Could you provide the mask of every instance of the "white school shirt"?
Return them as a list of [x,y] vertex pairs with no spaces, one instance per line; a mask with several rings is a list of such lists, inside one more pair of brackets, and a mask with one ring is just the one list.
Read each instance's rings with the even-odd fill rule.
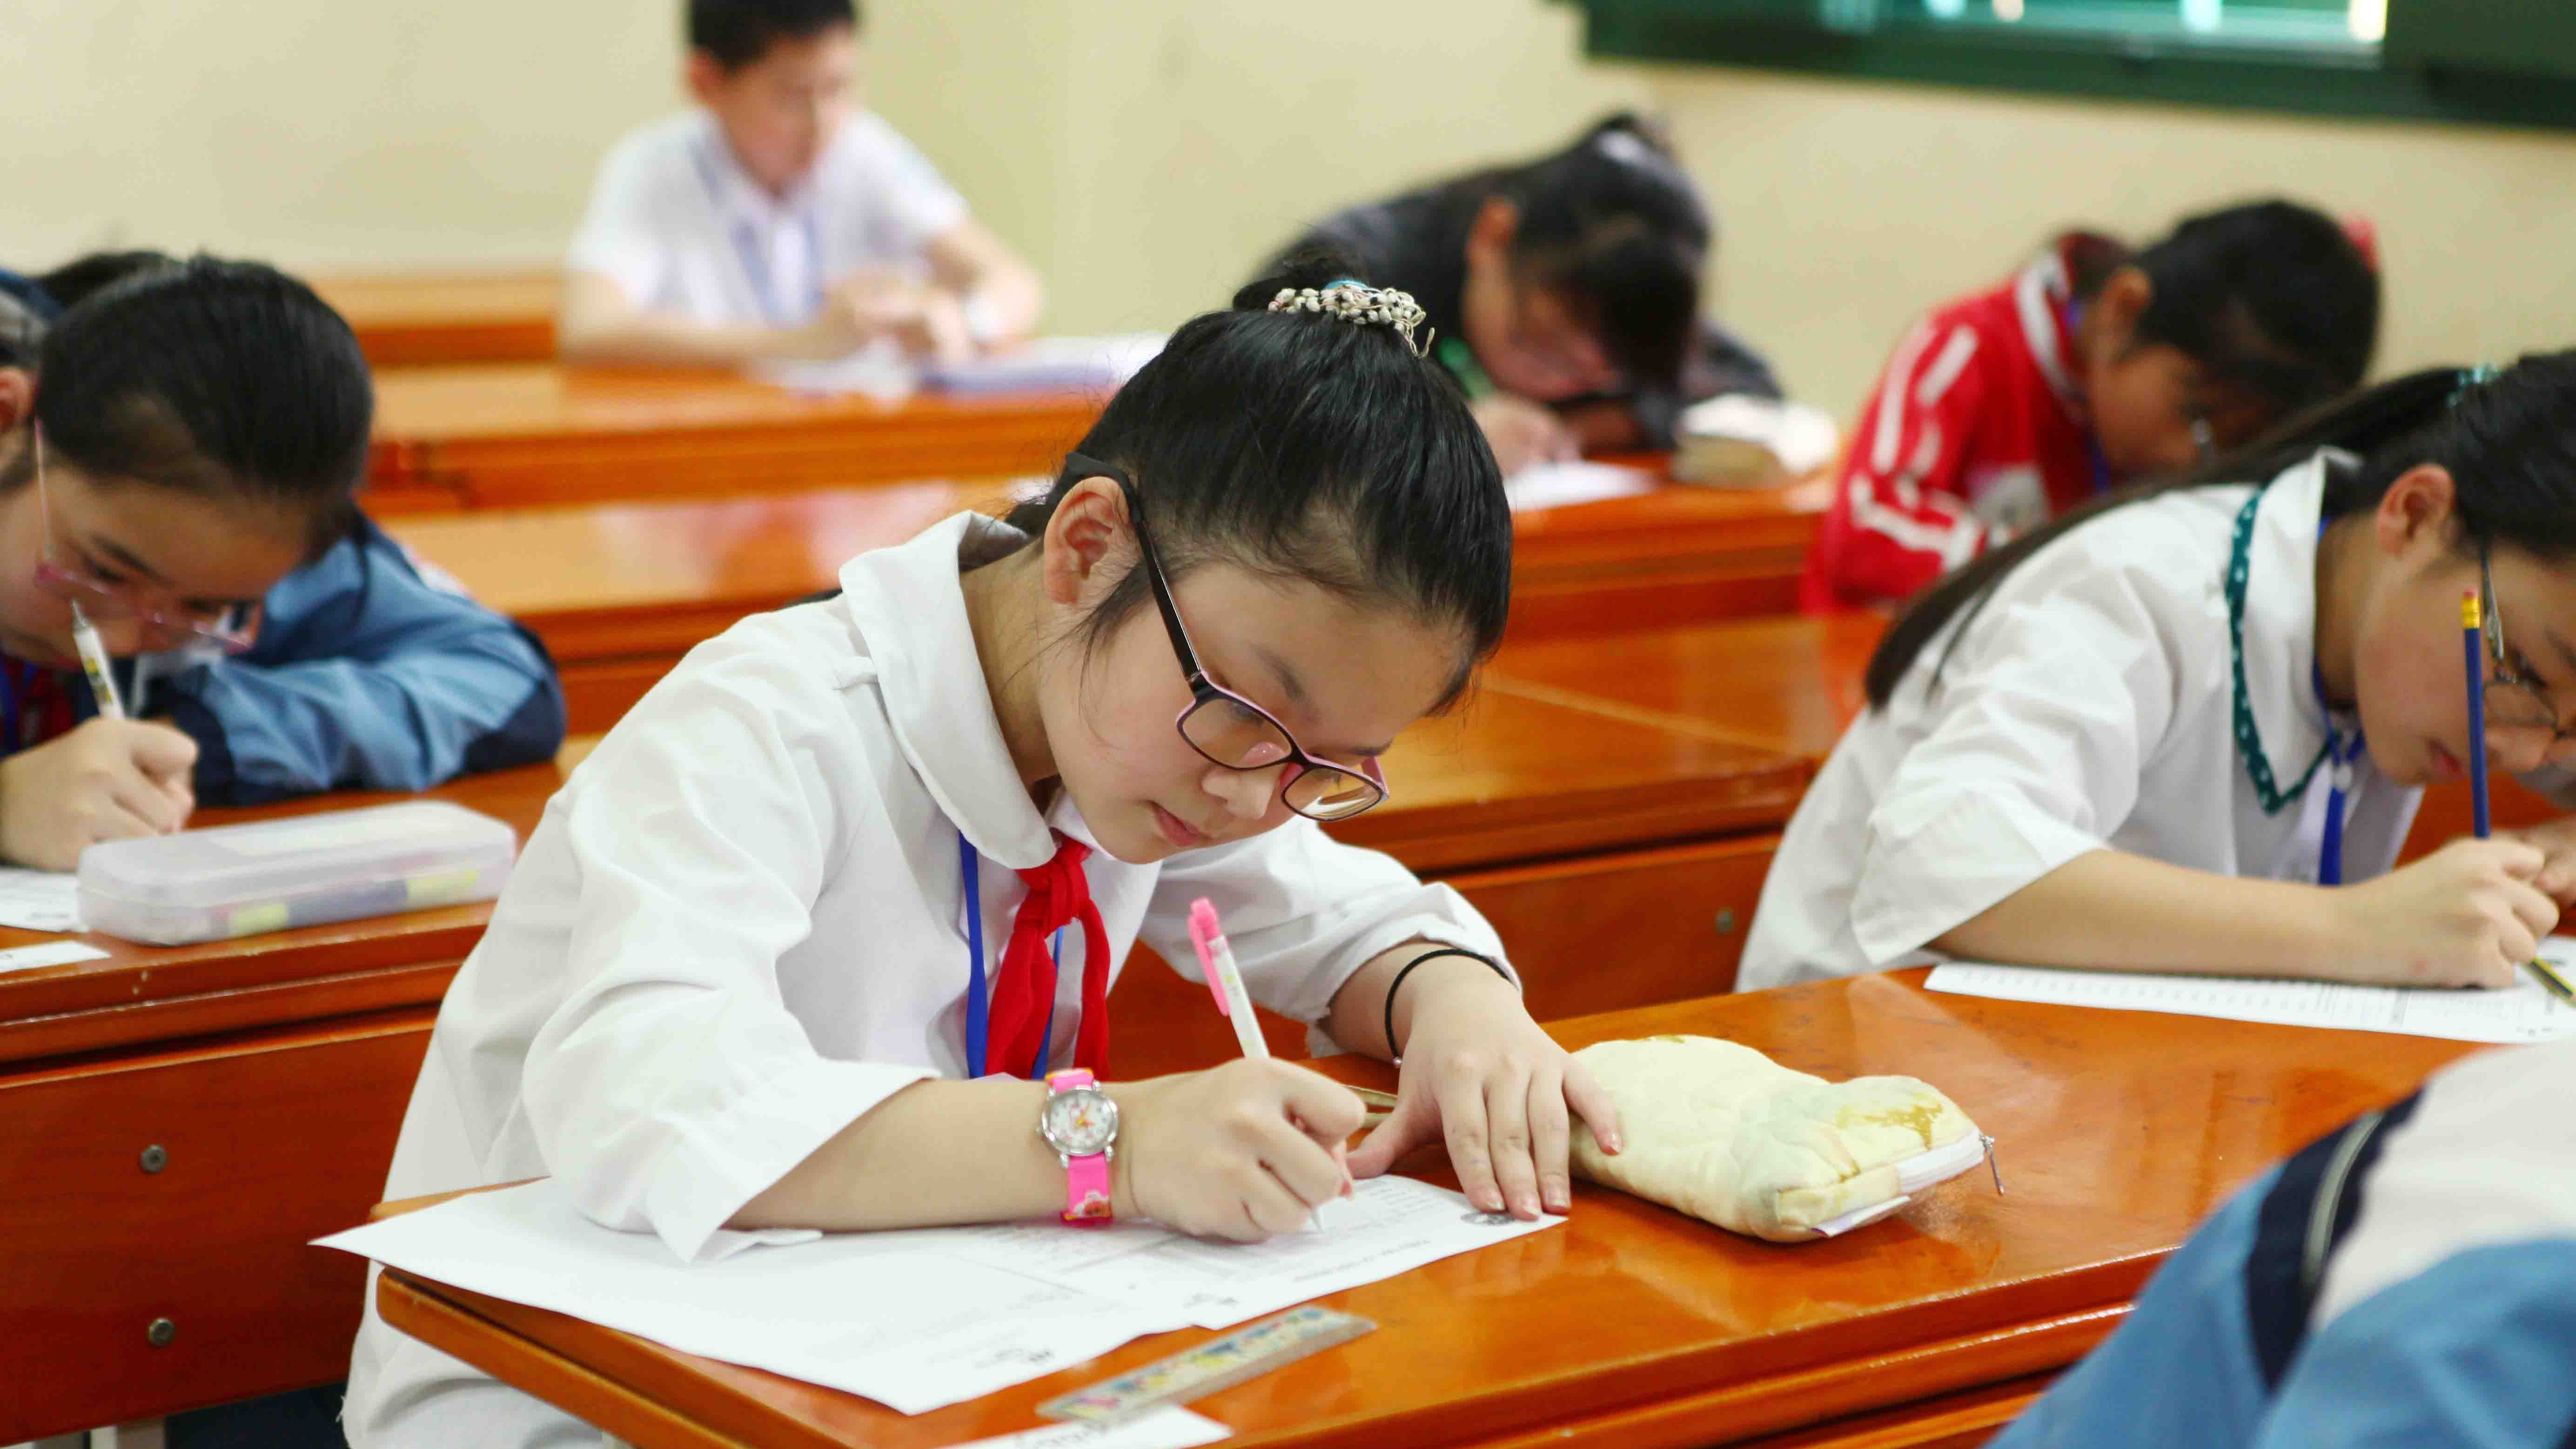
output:
[[[895,1092],[922,1079],[962,1077],[968,968],[959,832],[979,851],[989,991],[1025,888],[1015,874],[1055,855],[1053,832],[1093,839],[1065,796],[1042,815],[1012,765],[985,687],[959,584],[961,565],[999,556],[1024,536],[971,511],[843,566],[841,598],[753,617],[697,648],[615,727],[548,805],[479,943],[446,995],[384,1189],[387,1200],[547,1174],[564,1182],[584,1212],[611,1228],[658,1234],[680,1259],[700,1261],[744,1242],[721,1224],[845,1126]],[[1341,983],[1375,955],[1419,937],[1502,957],[1490,926],[1448,886],[1424,884],[1386,855],[1338,843],[1296,817],[1264,835],[1137,866],[1094,851],[1083,868],[1116,959],[1141,939],[1195,980],[1186,911],[1200,895],[1216,904],[1253,999],[1293,1019],[1320,1022]],[[371,1296],[353,1360],[346,1423],[356,1446],[532,1443],[573,1421],[382,1325]],[[1080,1014],[1084,932],[1064,931],[1050,1063],[1069,1066]]]
[[[2048,544],[2005,578],[1960,641],[1928,702],[1925,689],[1955,627],[1927,644],[1885,708],[1861,715],[1846,732],[1796,812],[1768,874],[1738,978],[1742,991],[1923,963],[1926,944],[2078,855],[2106,847],[2220,875],[2315,882],[2331,765],[2276,814],[2263,811],[2234,738],[2229,614],[2224,588],[2234,520],[2255,490],[2247,485],[2177,491],[2108,512]],[[2327,718],[2312,683],[2317,537],[2326,467],[2350,462],[2324,453],[2285,472],[2262,493],[2250,541],[2244,615],[2245,687],[2263,750],[2279,788],[2294,786],[2337,726],[2349,745],[2357,721]],[[2366,880],[2392,867],[2422,794],[2379,775],[2365,750],[2354,763],[2342,844],[2344,881]]]
[[808,178],[782,200],[745,174],[711,114],[698,110],[653,123],[621,140],[606,157],[566,263],[571,270],[607,275],[637,307],[683,315],[699,323],[801,326],[814,320],[826,287],[861,270],[895,270],[922,275],[924,246],[967,219],[966,203],[925,158],[880,117],[862,110],[845,115]]

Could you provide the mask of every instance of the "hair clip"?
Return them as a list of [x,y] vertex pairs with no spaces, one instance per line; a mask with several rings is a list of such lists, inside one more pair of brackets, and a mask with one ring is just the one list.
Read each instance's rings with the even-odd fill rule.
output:
[[2491,383],[2503,375],[2504,369],[2493,364],[2481,363],[2462,369],[2454,388],[2447,399],[2447,406],[2456,408],[2465,394],[2474,388]]
[[1428,315],[1411,294],[1400,290],[1371,287],[1354,279],[1338,279],[1322,288],[1281,288],[1265,310],[1277,313],[1316,312],[1359,325],[1382,324],[1394,330],[1417,356],[1427,356],[1429,337],[1417,344],[1414,331]]

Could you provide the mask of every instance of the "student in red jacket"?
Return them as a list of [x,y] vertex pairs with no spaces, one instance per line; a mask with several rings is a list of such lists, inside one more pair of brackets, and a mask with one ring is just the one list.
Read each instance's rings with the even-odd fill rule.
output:
[[1955,565],[2119,483],[2187,469],[2206,457],[2248,441],[2284,416],[2358,386],[2374,349],[2380,302],[2378,280],[2361,243],[2328,217],[2287,201],[2263,201],[2187,219],[2166,238],[2134,255],[2108,237],[2070,232],[2005,285],[1946,305],[1907,334],[1850,439],[1834,499],[1811,550],[1800,599],[1809,612],[1892,603],[1915,593]]

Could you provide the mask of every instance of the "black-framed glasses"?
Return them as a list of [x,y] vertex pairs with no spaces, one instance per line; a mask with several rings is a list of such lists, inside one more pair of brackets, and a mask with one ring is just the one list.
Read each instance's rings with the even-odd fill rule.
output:
[[1323,822],[1347,820],[1385,801],[1389,792],[1376,760],[1348,766],[1305,753],[1286,726],[1258,704],[1213,682],[1200,664],[1143,520],[1141,502],[1131,479],[1118,467],[1078,454],[1068,454],[1062,481],[1097,476],[1115,481],[1123,492],[1148,583],[1193,697],[1175,719],[1176,731],[1200,756],[1225,769],[1249,773],[1287,765],[1279,790],[1283,803],[1300,815]]
[[2484,687],[2485,718],[2489,728],[2550,733],[2550,750],[2571,738],[2571,732],[2560,725],[2561,712],[2550,700],[2545,685],[2526,669],[2516,668],[2505,640],[2492,580],[2489,546],[2480,544],[2481,629],[2492,672]]

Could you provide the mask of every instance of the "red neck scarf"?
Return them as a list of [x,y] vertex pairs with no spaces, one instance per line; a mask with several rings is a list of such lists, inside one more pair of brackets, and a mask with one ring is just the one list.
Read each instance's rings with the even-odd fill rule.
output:
[[1059,833],[1057,854],[1042,866],[1015,872],[1027,887],[1001,960],[988,1029],[987,1070],[1022,1077],[1033,1075],[1047,1046],[1047,1028],[1056,994],[1057,967],[1047,943],[1053,932],[1079,919],[1083,928],[1083,987],[1074,1063],[1106,1081],[1107,1021],[1106,999],[1111,963],[1104,925],[1091,898],[1083,865],[1090,848]]

